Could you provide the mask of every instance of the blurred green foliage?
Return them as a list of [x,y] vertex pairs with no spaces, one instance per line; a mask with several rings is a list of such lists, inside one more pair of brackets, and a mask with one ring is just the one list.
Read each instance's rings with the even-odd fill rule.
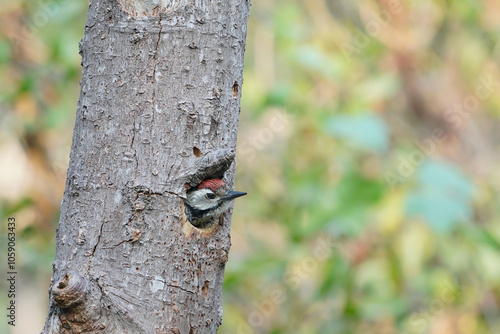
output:
[[[500,333],[500,235],[498,195],[500,180],[497,170],[499,134],[496,130],[500,106],[500,43],[500,4],[493,1],[455,1],[365,0],[358,2],[323,0],[298,1],[254,0],[249,24],[237,162],[237,188],[250,194],[235,204],[232,226],[232,249],[225,276],[224,295],[224,323],[219,333]],[[83,1],[51,0],[45,2],[6,0],[0,6],[0,165],[0,219],[13,215],[19,220],[20,265],[27,291],[31,287],[42,295],[38,309],[41,328],[47,305],[46,295],[54,249],[53,239],[63,188],[79,88],[80,62],[77,46],[85,25],[87,3]]]

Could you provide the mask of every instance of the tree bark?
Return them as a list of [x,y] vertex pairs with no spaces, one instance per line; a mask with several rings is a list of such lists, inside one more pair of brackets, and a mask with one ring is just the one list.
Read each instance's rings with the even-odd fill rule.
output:
[[58,229],[48,318],[42,333],[215,333],[222,322],[222,289],[224,270],[230,246],[230,211],[224,214],[213,230],[198,230],[185,221],[183,202],[186,190],[207,178],[222,177],[230,185],[234,184],[234,165],[247,20],[250,4],[248,0],[213,1],[209,0],[163,0],[159,6],[155,0],[91,0],[89,8],[88,20],[80,47],[82,58],[82,79],[68,173]]

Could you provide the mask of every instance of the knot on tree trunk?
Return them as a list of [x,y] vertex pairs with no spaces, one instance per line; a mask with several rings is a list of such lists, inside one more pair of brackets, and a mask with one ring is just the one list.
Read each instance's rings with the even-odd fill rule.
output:
[[58,307],[65,309],[73,307],[77,305],[82,302],[85,298],[87,291],[87,282],[78,272],[74,271],[70,271],[67,273],[54,284],[51,291],[55,302]]
[[218,150],[211,151],[204,154],[200,153],[201,158],[194,160],[192,165],[188,170],[190,171],[186,176],[186,182],[189,187],[193,187],[199,184],[206,179],[222,179],[225,173],[231,166],[235,159],[235,149],[220,149]]

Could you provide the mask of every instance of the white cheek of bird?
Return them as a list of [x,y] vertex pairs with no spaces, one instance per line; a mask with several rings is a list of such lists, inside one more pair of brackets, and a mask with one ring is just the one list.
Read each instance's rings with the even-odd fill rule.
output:
[[231,203],[230,201],[247,194],[244,192],[229,190],[228,187],[222,179],[211,179],[204,181],[195,188],[187,192],[187,198],[184,203],[186,218],[194,227],[201,228],[207,228],[216,224],[220,215],[228,209]]

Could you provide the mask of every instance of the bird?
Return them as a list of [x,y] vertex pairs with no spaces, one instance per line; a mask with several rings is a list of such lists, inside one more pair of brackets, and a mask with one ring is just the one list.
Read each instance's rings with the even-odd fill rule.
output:
[[186,199],[184,203],[185,208],[185,212],[187,219],[194,227],[202,229],[208,228],[214,226],[218,221],[219,216],[228,209],[232,200],[245,195],[248,193],[244,192],[230,190],[226,183],[221,179],[207,179],[193,189],[187,191],[186,195]]

